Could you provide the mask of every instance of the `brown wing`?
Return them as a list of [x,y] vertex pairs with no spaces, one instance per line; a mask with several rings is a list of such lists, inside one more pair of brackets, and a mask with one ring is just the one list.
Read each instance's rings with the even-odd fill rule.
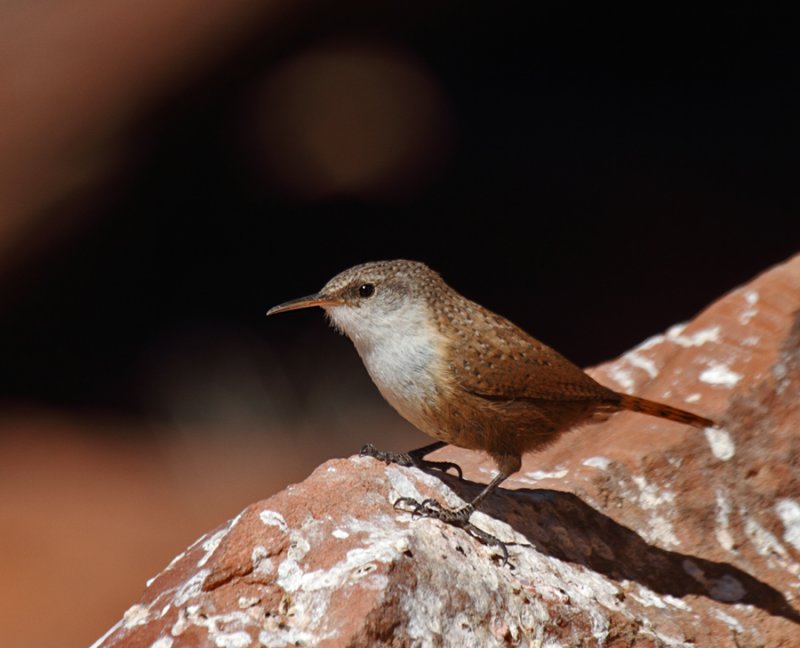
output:
[[[613,391],[599,384],[578,367],[554,350],[535,339],[504,318],[476,304],[468,309],[456,309],[450,321],[463,331],[451,352],[451,369],[457,383],[469,393],[491,400],[515,401],[597,401],[616,402],[619,398]],[[454,321],[460,312],[470,313],[462,321]]]

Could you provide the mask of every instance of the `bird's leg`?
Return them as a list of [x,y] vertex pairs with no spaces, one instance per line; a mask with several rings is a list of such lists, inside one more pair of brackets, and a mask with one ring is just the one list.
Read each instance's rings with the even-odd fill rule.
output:
[[463,472],[459,465],[451,462],[441,461],[432,461],[424,459],[426,455],[447,445],[445,441],[438,441],[429,445],[404,453],[396,453],[377,450],[371,443],[361,447],[360,456],[369,456],[388,463],[395,463],[402,466],[423,468],[434,468],[445,472],[451,468],[457,472],[459,479],[463,479]]
[[497,457],[499,472],[484,489],[470,502],[464,506],[455,510],[446,508],[434,499],[427,499],[420,502],[411,498],[403,497],[395,501],[394,507],[408,505],[411,509],[411,514],[440,520],[444,522],[464,529],[474,537],[485,544],[491,546],[498,546],[502,551],[504,564],[508,563],[508,552],[506,544],[494,536],[474,526],[469,520],[472,514],[485,499],[496,490],[499,485],[511,475],[519,470],[521,463],[521,456],[506,455],[501,457]]
[[458,509],[450,509],[443,506],[436,500],[428,498],[420,502],[412,498],[405,497],[397,499],[394,504],[396,508],[400,505],[408,505],[412,507],[411,512],[415,515],[435,518],[457,526],[467,523],[471,515],[479,504],[499,486],[511,473],[505,474],[501,472],[469,503]]

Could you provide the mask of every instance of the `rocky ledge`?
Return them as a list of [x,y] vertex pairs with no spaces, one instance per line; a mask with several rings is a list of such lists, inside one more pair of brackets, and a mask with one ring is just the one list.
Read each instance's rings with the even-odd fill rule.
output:
[[574,431],[546,451],[526,457],[522,469],[472,518],[475,524],[509,543],[510,562],[505,566],[497,550],[483,545],[459,529],[394,510],[392,504],[398,497],[434,497],[454,507],[473,497],[491,476],[493,466],[478,454],[447,447],[432,457],[458,462],[467,479],[393,466],[360,457],[326,462],[304,481],[251,506],[186,549],[148,583],[143,595],[94,646],[217,646],[231,648],[262,646],[666,646],[719,647],[800,646],[800,255],[725,296],[689,323],[675,326],[593,372],[598,380],[616,389],[681,406],[722,422],[723,429],[698,430],[641,415],[617,414],[604,423]]

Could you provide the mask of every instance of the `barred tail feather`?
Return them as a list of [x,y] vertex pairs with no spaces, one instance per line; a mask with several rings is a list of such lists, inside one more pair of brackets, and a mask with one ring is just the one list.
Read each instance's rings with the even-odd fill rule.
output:
[[709,419],[678,408],[661,403],[638,397],[625,394],[618,394],[621,398],[619,405],[622,409],[628,410],[666,419],[700,428],[709,427],[719,427],[717,423]]

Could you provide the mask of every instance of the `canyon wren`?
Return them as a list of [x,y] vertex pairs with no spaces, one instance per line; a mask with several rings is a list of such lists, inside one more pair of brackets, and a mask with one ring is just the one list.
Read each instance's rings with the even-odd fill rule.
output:
[[424,460],[425,455],[449,444],[486,453],[495,461],[498,473],[470,503],[458,510],[450,510],[431,499],[420,503],[405,497],[394,503],[411,505],[416,513],[461,526],[486,543],[500,546],[507,560],[506,545],[468,522],[473,511],[506,479],[520,469],[522,454],[548,446],[568,430],[625,409],[701,428],[716,426],[710,419],[664,404],[615,391],[600,384],[569,360],[502,317],[457,293],[424,263],[403,260],[363,263],[334,276],[318,293],[274,306],[266,315],[317,306],[323,308],[334,326],[352,340],[367,370],[383,397],[406,419],[438,442],[407,453],[382,452],[367,444],[360,453],[404,465],[461,470],[455,463]]

